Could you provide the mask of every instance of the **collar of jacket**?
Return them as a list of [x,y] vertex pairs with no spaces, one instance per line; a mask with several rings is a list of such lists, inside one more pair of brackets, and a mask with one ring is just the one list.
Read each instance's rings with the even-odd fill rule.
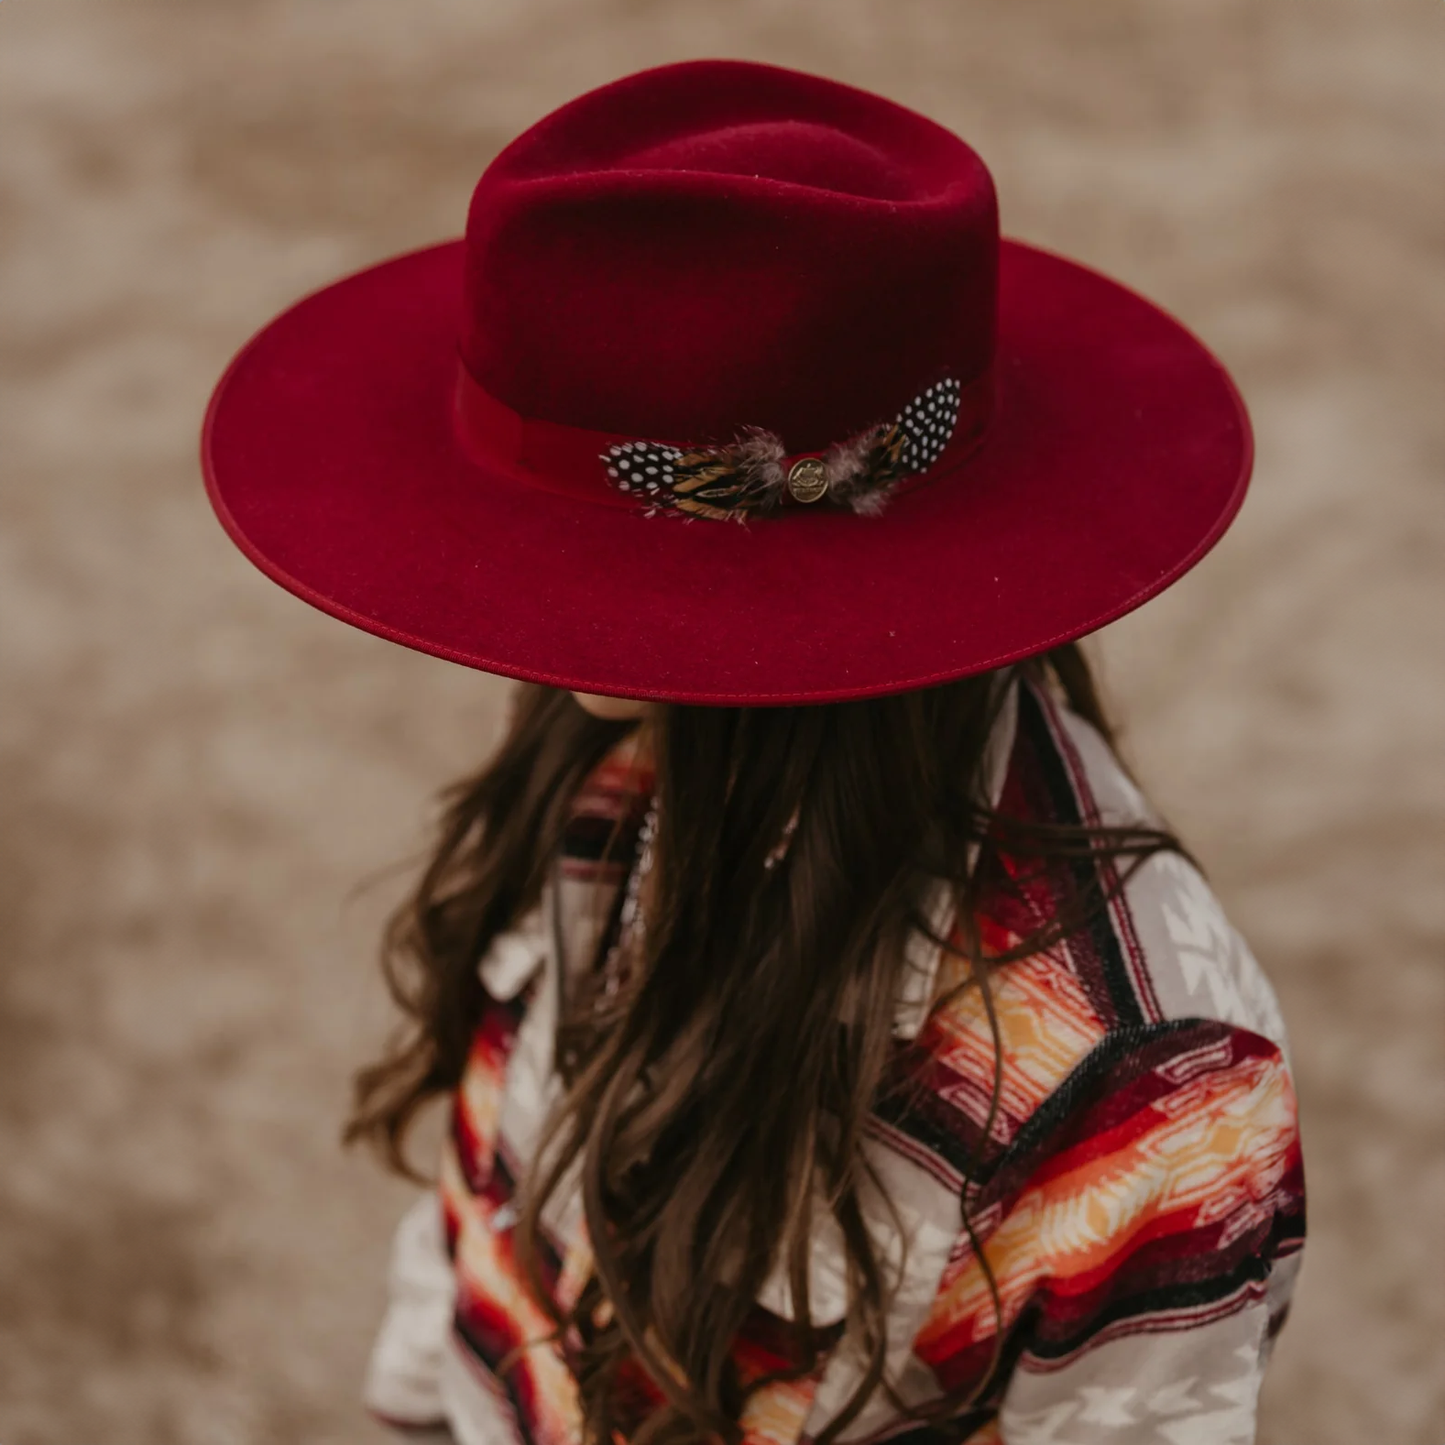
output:
[[[551,952],[548,894],[545,888],[540,902],[511,929],[497,935],[479,964],[479,973],[489,996],[498,1000],[514,998],[524,988]],[[932,1005],[942,949],[922,932],[914,933],[907,951],[908,964],[893,1025],[894,1036],[907,1039],[917,1036]],[[989,805],[996,807],[1004,786],[1017,723],[1017,679],[1010,673],[1002,684],[1006,690],[988,746],[985,767]],[[923,909],[935,934],[946,937],[952,909],[951,889],[941,882],[934,884]]]

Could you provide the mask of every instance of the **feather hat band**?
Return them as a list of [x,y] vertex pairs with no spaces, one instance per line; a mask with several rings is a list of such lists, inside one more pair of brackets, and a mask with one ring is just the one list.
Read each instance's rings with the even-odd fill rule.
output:
[[203,435],[208,490],[225,527],[261,569],[304,599],[355,626],[470,666],[590,692],[730,705],[820,701],[903,690],[998,666],[1094,629],[1170,584],[1218,539],[1242,500],[1251,457],[1247,416],[1223,368],[1182,325],[1122,286],[1069,261],[999,237],[994,187],[982,160],[955,135],[891,101],[817,77],[750,63],[702,61],[650,70],[586,94],[536,123],[486,167],[472,197],[464,238],[383,262],[305,298],[253,337],[216,387]]

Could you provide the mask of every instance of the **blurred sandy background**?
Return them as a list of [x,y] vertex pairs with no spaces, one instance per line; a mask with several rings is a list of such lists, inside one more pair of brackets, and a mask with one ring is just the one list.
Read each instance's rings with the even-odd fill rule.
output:
[[810,67],[884,91],[961,131],[994,168],[1007,230],[1125,276],[1199,329],[1240,377],[1259,430],[1256,487],[1234,532],[1187,582],[1100,640],[1136,761],[1276,980],[1293,1033],[1312,1195],[1306,1270],[1265,1396],[1263,1441],[1337,1445],[1439,1445],[1442,1425],[1442,976],[1445,972],[1445,733],[1442,466],[1441,14],[1422,0],[502,0],[7,0],[0,8],[0,1169],[0,1439],[8,1445],[338,1445],[378,1439],[353,1402],[383,1287],[384,1245],[408,1192],[335,1144],[349,1073],[385,1027],[372,938],[397,876],[348,901],[357,883],[417,849],[433,789],[480,757],[494,733],[500,685],[344,629],[274,589],[232,552],[205,506],[194,456],[209,385],[248,333],[296,295],[347,269],[460,230],[471,183],[509,136],[573,93],[649,63],[711,53]]

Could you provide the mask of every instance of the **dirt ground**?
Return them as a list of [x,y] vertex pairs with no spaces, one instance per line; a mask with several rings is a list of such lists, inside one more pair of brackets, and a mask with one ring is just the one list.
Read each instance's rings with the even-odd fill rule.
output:
[[1422,0],[679,0],[6,0],[0,9],[0,1102],[0,1439],[7,1445],[352,1445],[379,1438],[354,1402],[382,1292],[384,1244],[409,1192],[336,1144],[349,1071],[378,1041],[387,1017],[372,960],[376,924],[420,842],[433,790],[480,757],[494,734],[501,684],[350,631],[281,594],[235,555],[206,508],[194,454],[209,385],[247,334],[300,292],[387,254],[459,231],[474,177],[506,138],[573,93],[649,63],[712,53],[776,60],[862,83],[922,109],[971,139],[996,172],[1007,230],[1123,276],[1194,325],[1238,375],[1259,430],[1255,489],[1236,527],[1204,566],[1099,643],[1136,763],[1275,979],[1290,1023],[1306,1134],[1312,1232],[1295,1311],[1267,1385],[1261,1439],[1274,1445],[1436,1445],[1444,1437],[1440,1221],[1445,1218],[1441,1028],[1445,966],[1445,724],[1442,472],[1441,13]]

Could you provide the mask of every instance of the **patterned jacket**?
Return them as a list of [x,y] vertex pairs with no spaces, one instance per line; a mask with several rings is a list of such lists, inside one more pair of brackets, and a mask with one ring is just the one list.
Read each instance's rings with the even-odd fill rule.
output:
[[[885,1204],[863,1199],[877,1249],[899,1283],[889,1320],[889,1376],[905,1403],[924,1403],[983,1376],[998,1349],[1002,1365],[985,1403],[942,1428],[910,1421],[879,1390],[842,1439],[915,1445],[1249,1445],[1263,1366],[1288,1304],[1304,1234],[1302,1167],[1284,1031],[1272,989],[1194,867],[1170,853],[1149,859],[1087,931],[996,971],[993,990],[1002,1038],[1002,1095],[986,1140],[995,1046],[976,989],[938,1005],[954,960],[919,934],[894,1024],[896,1068],[922,1072],[927,1088],[871,1116],[869,1155],[905,1223],[906,1247]],[[605,759],[579,795],[553,888],[531,916],[497,939],[480,968],[489,999],[453,1109],[438,1195],[424,1196],[402,1221],[393,1251],[392,1302],[374,1351],[365,1398],[375,1413],[399,1425],[442,1425],[462,1445],[579,1445],[576,1385],[557,1345],[529,1348],[503,1379],[492,1369],[515,1344],[549,1334],[551,1322],[530,1296],[512,1252],[513,1188],[533,1157],[541,1119],[560,1084],[550,1067],[557,998],[549,921],[554,900],[567,960],[590,959],[623,880],[624,865],[599,863],[601,840],[620,816],[634,827],[652,784],[627,742]],[[993,737],[992,799],[1010,814],[1071,824],[1156,821],[1096,731],[1042,691],[1017,683]],[[810,1272],[812,1317],[834,1340],[814,1374],[756,1391],[742,1419],[748,1445],[805,1445],[839,1412],[860,1377],[861,1359],[846,1332],[842,1242],[826,1210],[816,1217]],[[1004,858],[1017,886],[990,890],[979,920],[986,946],[1000,952],[1033,931],[1105,864],[1069,863],[1024,873]],[[732,1349],[743,1383],[785,1363],[790,1294],[782,1270],[769,1280]],[[545,1270],[560,1300],[575,1299],[591,1260],[578,1196],[562,1188],[544,1213]],[[965,1188],[969,1215],[998,1284],[998,1311],[960,1217]],[[942,934],[950,921],[941,887],[931,916]]]

